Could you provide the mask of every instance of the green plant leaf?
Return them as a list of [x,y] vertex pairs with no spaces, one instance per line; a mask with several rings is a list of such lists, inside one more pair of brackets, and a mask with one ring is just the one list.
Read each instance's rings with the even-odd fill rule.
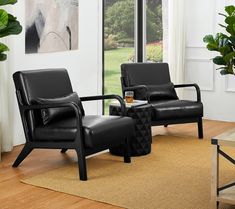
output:
[[223,47],[228,45],[229,41],[229,39],[227,38],[220,38],[219,41],[219,48]]
[[229,14],[227,15],[231,15],[230,16],[234,14],[235,10],[235,6],[231,5],[230,6],[226,6],[225,9],[225,11]]
[[226,65],[226,63],[223,58],[222,56],[215,56],[217,57],[213,58],[213,63],[217,65]]
[[0,53],[0,61],[5,61],[7,59],[7,55],[2,53]]
[[235,34],[234,36],[230,36],[229,39],[234,46],[235,44]]
[[226,63],[229,63],[235,56],[235,52],[233,52],[235,51],[231,52],[224,56],[224,58],[223,58]]
[[234,65],[230,64],[229,63],[227,72],[230,74],[234,74],[233,67],[233,66]]
[[8,20],[11,21],[18,19],[14,16],[10,14],[8,14]]
[[231,24],[226,27],[226,31],[232,35],[235,35],[235,31],[233,25]]
[[218,51],[219,51],[221,55],[225,56],[227,54],[233,51],[233,50],[229,45],[225,45],[225,46],[219,48]]
[[[211,51],[218,51],[218,44],[215,39],[212,35],[206,35],[203,39],[204,42],[209,44],[207,44],[207,49]],[[215,37],[218,37],[218,33],[217,36]]]
[[229,24],[234,24],[235,22],[235,16],[228,16],[225,20],[226,23]]
[[225,36],[223,33],[217,33],[215,37],[215,42],[218,46],[219,48],[221,43],[222,38],[223,40]]
[[204,42],[207,43],[215,43],[215,39],[214,39],[213,35],[206,35],[203,39]]
[[[234,75],[233,68],[233,67],[234,66],[230,65],[228,66],[227,66],[223,68],[220,69],[222,69],[220,72],[221,75],[225,75],[229,74]],[[219,70],[220,68],[216,69]]]
[[3,29],[7,26],[8,22],[8,14],[5,10],[1,9],[0,10],[0,30]]
[[1,43],[0,44],[0,53],[7,51],[9,51],[9,49],[5,44]]
[[218,51],[218,47],[217,44],[208,44],[207,47],[208,50],[211,51]]
[[228,70],[221,70],[220,73],[221,75],[225,75],[230,74],[226,71]]
[[1,30],[0,31],[0,38],[10,35],[16,35],[20,33],[21,33],[22,29],[22,27],[19,22],[15,19],[9,19],[7,27]]
[[0,6],[10,4],[14,4],[18,1],[16,0],[0,0]]

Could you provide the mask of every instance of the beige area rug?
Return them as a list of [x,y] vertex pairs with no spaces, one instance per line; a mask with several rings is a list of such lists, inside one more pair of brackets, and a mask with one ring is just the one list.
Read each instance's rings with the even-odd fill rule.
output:
[[[78,176],[77,164],[73,164],[35,176],[31,178],[23,180],[23,182],[29,184],[90,199],[132,209],[210,209],[210,187],[211,165],[211,149],[210,140],[199,140],[196,138],[182,138],[171,136],[154,136],[151,154],[140,157],[132,157],[132,164],[123,164],[122,158],[110,155],[108,153],[88,159],[88,176],[89,180],[86,182],[79,181]],[[233,166],[221,159],[221,172],[222,183],[230,181],[235,177]],[[229,209],[233,207],[228,205],[220,205],[220,208]],[[235,151],[227,148],[225,151],[231,154]]]

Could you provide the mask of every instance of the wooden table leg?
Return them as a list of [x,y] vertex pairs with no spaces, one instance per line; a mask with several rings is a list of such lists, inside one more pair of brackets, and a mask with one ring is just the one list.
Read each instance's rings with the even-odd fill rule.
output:
[[212,167],[211,184],[211,209],[218,209],[217,194],[218,185],[219,181],[219,155],[218,151],[219,147],[218,145],[212,145],[213,149],[212,156]]

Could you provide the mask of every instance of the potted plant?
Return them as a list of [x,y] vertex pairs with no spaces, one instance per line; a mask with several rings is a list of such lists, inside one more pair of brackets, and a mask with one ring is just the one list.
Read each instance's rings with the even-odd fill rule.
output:
[[[0,9],[0,38],[2,38],[11,35],[16,35],[22,32],[22,27],[17,19],[17,18],[10,14],[5,10],[4,9]],[[0,44],[0,61],[3,61],[7,59],[7,55],[4,53],[7,51],[9,51],[9,49],[5,44],[1,43]],[[0,6],[2,6],[10,4],[14,4],[18,1],[16,0],[0,0]]]
[[207,49],[211,51],[216,51],[220,53],[220,55],[213,58],[213,63],[220,66],[216,69],[219,70],[222,75],[230,74],[235,75],[235,69],[234,71],[235,61],[235,6],[231,5],[230,6],[226,6],[225,9],[226,14],[219,13],[219,15],[222,15],[225,19],[225,23],[223,24],[218,24],[222,27],[225,28],[226,32],[224,33],[217,33],[215,36],[211,35],[206,35],[203,40],[207,45]]
[[[16,35],[22,32],[22,27],[17,19],[17,18],[10,14],[5,10],[1,8],[0,9],[0,38],[2,38],[11,35]],[[5,52],[10,50],[9,49],[8,46],[0,42],[0,61],[3,61],[7,59],[7,56]],[[0,7],[6,5],[10,4],[12,5],[16,3],[18,1],[16,0],[0,0]],[[1,160],[1,136],[0,138],[0,162]]]

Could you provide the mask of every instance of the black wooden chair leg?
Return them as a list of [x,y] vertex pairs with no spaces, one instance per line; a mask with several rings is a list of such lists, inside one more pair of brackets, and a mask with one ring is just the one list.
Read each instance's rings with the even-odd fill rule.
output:
[[26,144],[25,145],[15,161],[12,166],[12,167],[16,167],[30,154],[33,149],[34,148],[32,148]]
[[129,139],[127,139],[125,140],[124,149],[124,162],[127,163],[131,163],[131,159],[130,146]]
[[164,125],[164,127],[168,127],[168,125]]
[[86,181],[87,179],[87,173],[86,164],[86,160],[85,155],[81,153],[79,149],[76,149],[76,151],[78,159],[78,165],[80,180],[82,181]]
[[69,149],[64,148],[62,150],[61,148],[61,153],[67,153],[65,152]]
[[199,139],[203,139],[203,125],[202,118],[200,118],[198,122],[198,135]]

